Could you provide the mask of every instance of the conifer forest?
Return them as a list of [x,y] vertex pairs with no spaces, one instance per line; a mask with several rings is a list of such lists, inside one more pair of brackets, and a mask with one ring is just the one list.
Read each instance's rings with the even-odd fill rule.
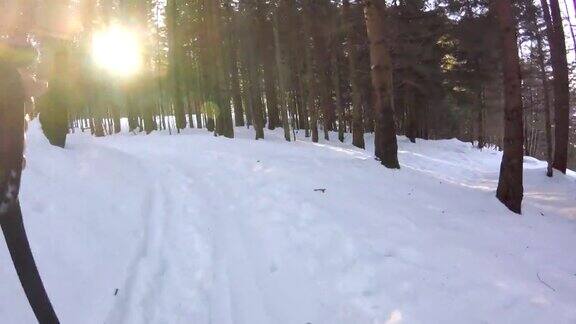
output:
[[315,324],[486,323],[575,323],[576,315],[576,147],[576,0],[0,0],[0,223],[5,241],[0,247],[0,324],[110,323]]

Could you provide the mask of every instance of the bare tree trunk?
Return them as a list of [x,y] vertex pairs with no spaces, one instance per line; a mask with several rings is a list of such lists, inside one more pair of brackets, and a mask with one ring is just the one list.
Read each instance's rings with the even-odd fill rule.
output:
[[558,0],[550,0],[550,12],[548,5],[547,0],[541,0],[542,8],[550,47],[554,77],[554,84],[553,82],[554,94],[555,144],[553,167],[563,173],[566,173],[568,152],[569,123],[569,84],[568,67],[566,55],[566,46]]
[[518,53],[516,29],[513,18],[511,0],[492,0],[499,24],[501,40],[504,86],[505,90],[504,151],[500,171],[499,181],[497,191],[497,198],[512,211],[520,214],[523,194],[523,119],[520,66]]
[[280,44],[278,29],[277,13],[273,13],[273,32],[275,48],[275,58],[278,72],[280,88],[279,98],[280,106],[279,104],[282,121],[282,125],[284,132],[284,136],[287,142],[291,140],[290,135],[290,130],[288,112],[288,104],[286,88],[286,78],[285,63],[282,58]]
[[385,0],[364,0],[365,10],[366,22],[370,44],[371,69],[372,81],[376,96],[375,114],[376,118],[375,143],[376,157],[380,159],[381,163],[387,167],[396,169],[400,168],[397,155],[398,148],[396,136],[393,105],[392,80],[392,67],[389,46],[384,25],[386,19],[384,9],[385,11]]
[[278,103],[278,97],[275,70],[276,66],[274,61],[275,55],[273,35],[273,28],[267,18],[267,14],[264,9],[265,5],[263,1],[259,2],[253,2],[256,7],[257,26],[255,34],[249,36],[258,38],[257,47],[259,54],[260,62],[262,65],[266,110],[263,114],[268,117],[268,129],[273,130],[280,125]]
[[485,147],[486,143],[485,138],[484,115],[485,108],[484,91],[484,87],[480,86],[477,94],[478,106],[477,119],[478,117],[477,123],[478,121],[478,147],[479,149],[483,149]]
[[314,108],[312,107],[308,107],[308,97],[310,94],[306,94],[304,88],[304,79],[307,77],[300,74],[298,77],[298,88],[297,88],[299,107],[299,113],[300,129],[302,126],[305,131],[305,137],[311,137],[311,132],[310,113],[308,108]]
[[[542,82],[542,88],[544,100],[545,131],[546,137],[546,156],[548,164],[547,171],[547,176],[552,178],[553,174],[553,149],[551,125],[550,104],[550,95],[548,78],[546,70],[545,61],[545,55],[544,55],[542,38],[538,29],[535,33],[537,44],[537,59],[539,68],[540,78]],[[536,20],[536,17],[533,18]],[[537,24],[537,21],[534,22]]]
[[247,2],[240,2],[241,9],[245,12],[245,18],[243,22],[242,49],[243,54],[241,58],[243,62],[243,78],[246,84],[246,96],[248,106],[246,110],[248,126],[253,125],[255,130],[255,140],[264,139],[264,123],[263,114],[264,108],[261,95],[261,79],[259,62],[260,58],[256,49],[256,44],[253,35],[257,32],[258,21],[256,16],[257,10]]
[[569,140],[569,122],[570,118],[569,97],[569,79],[565,38],[562,19],[558,0],[550,0],[551,13],[554,31],[554,43],[558,50],[552,60],[555,71],[558,71],[555,77],[555,143],[555,149],[554,168],[566,174],[567,164]]
[[338,137],[340,142],[344,142],[345,136],[346,127],[345,122],[345,109],[342,100],[341,88],[340,79],[340,70],[337,53],[333,53],[332,58],[332,83],[335,90],[335,94],[336,106],[338,113]]
[[228,86],[229,82],[229,74],[224,62],[222,34],[223,27],[222,18],[222,9],[219,1],[208,1],[207,12],[206,17],[207,21],[207,37],[212,69],[212,75],[210,76],[209,95],[215,106],[214,105],[215,130],[218,135],[222,135],[229,138],[234,138],[234,133],[232,119]]
[[235,32],[239,27],[236,21],[237,21],[231,5],[227,5],[229,11],[228,16],[230,17],[232,26],[228,40],[229,42],[229,64],[231,80],[231,88],[234,110],[234,122],[235,126],[240,127],[245,125],[244,116],[244,109],[243,105],[238,64],[239,63],[238,56],[238,39],[237,41],[238,33]]
[[417,90],[412,88],[409,84],[406,84],[404,88],[404,105],[406,109],[406,135],[412,143],[416,142],[418,123],[417,119],[416,106],[416,98],[415,98]]
[[319,141],[318,126],[318,107],[316,102],[317,98],[317,85],[314,71],[315,67],[314,62],[311,38],[312,32],[312,27],[311,20],[313,20],[310,6],[312,0],[307,0],[304,6],[303,20],[304,28],[304,42],[306,62],[306,86],[308,87],[307,102],[308,110],[310,118],[310,125],[312,136],[312,142],[316,143]]
[[176,19],[178,14],[178,8],[175,0],[168,0],[167,3],[166,14],[169,39],[169,52],[170,66],[173,84],[172,85],[174,110],[177,130],[184,129],[186,126],[186,117],[185,117],[183,101],[182,97],[180,71],[178,64],[180,58],[179,51],[178,27]]
[[357,33],[354,29],[352,16],[350,12],[350,4],[349,0],[344,0],[343,5],[343,10],[344,22],[346,29],[347,38],[346,43],[346,48],[348,52],[348,56],[350,79],[352,94],[352,144],[357,147],[361,148],[365,148],[364,135],[364,126],[362,106],[362,95],[358,73],[358,68],[357,37]]
[[334,104],[332,96],[331,81],[329,44],[324,26],[327,22],[327,13],[326,2],[315,0],[308,2],[310,7],[309,12],[315,14],[314,18],[310,15],[309,23],[311,23],[311,34],[313,41],[313,51],[317,82],[316,83],[318,87],[319,101],[322,113],[322,122],[325,140],[329,140],[329,131],[331,131],[334,118]]

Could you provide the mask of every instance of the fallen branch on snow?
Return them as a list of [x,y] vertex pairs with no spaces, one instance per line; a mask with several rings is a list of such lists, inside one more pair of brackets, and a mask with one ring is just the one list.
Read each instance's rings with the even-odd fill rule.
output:
[[556,292],[556,291],[557,290],[552,287],[547,283],[540,277],[539,273],[537,273],[537,276],[540,282],[549,288],[553,291]]

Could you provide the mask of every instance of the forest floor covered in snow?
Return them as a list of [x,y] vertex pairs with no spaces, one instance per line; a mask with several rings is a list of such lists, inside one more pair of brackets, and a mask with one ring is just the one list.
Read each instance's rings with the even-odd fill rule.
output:
[[[576,173],[545,177],[545,163],[526,157],[524,215],[511,214],[495,197],[501,152],[488,149],[481,151],[456,140],[410,142],[399,137],[401,170],[387,170],[374,160],[370,143],[367,152],[335,141],[314,144],[305,139],[289,143],[283,141],[281,132],[268,132],[266,140],[254,141],[252,130],[236,129],[237,139],[217,138],[203,130],[189,130],[179,135],[156,133],[148,136],[127,134],[98,138],[78,133],[70,136],[68,149],[51,148],[43,137],[36,121],[29,128],[28,161],[21,194],[25,223],[43,279],[62,323],[326,324],[445,323],[576,323]],[[0,246],[0,324],[35,323],[3,242]]]

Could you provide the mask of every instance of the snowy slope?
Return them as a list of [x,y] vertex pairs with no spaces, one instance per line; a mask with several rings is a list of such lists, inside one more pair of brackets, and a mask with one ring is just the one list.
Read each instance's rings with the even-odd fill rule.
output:
[[[304,140],[285,144],[280,133],[269,133],[264,141],[253,141],[251,130],[237,129],[237,139],[216,138],[204,131],[193,130],[181,135],[156,134],[149,136],[124,134],[98,139],[82,134],[71,135],[68,150],[50,147],[41,135],[38,124],[33,122],[29,133],[28,166],[23,182],[22,202],[29,236],[49,293],[63,323],[327,324],[342,323],[576,323],[576,173],[545,178],[545,163],[529,158],[525,162],[526,198],[522,217],[509,212],[494,197],[501,153],[490,150],[479,151],[457,140],[408,142],[400,137],[401,171],[387,170],[372,159],[372,153],[334,142],[314,144]],[[4,245],[0,243],[0,323],[34,323]]]

